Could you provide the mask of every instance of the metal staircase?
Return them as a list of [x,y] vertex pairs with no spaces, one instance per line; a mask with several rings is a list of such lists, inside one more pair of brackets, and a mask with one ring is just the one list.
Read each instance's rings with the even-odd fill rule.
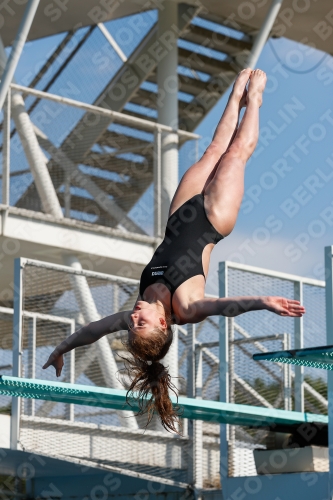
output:
[[[126,216],[141,198],[153,181],[154,159],[156,152],[153,134],[142,125],[121,126],[109,117],[98,116],[86,111],[80,117],[60,144],[55,147],[54,140],[47,142],[43,134],[37,134],[41,147],[49,158],[48,168],[66,217],[81,218],[103,226],[115,227],[119,224],[132,232],[143,233],[143,229]],[[247,33],[231,29],[220,19],[211,20],[209,14],[203,14],[184,4],[179,5],[178,74],[179,98],[179,128],[192,133],[229,87],[251,49],[251,37]],[[158,101],[157,82],[157,64],[151,57],[151,48],[156,42],[158,23],[154,23],[138,45],[93,102],[95,106],[120,111],[125,115],[156,122]],[[32,82],[32,87],[40,88],[40,80],[49,72],[51,77],[41,89],[52,91],[52,85],[61,80],[62,75],[69,64],[73,64],[80,51],[89,50],[91,37],[95,30],[91,28],[86,31],[72,51],[66,46],[72,43],[72,33],[68,34]],[[17,207],[41,211],[41,206],[35,185],[33,181],[15,203]],[[34,123],[43,105],[43,100],[29,98],[29,115]],[[58,72],[51,71],[62,52],[70,52]],[[139,62],[148,54],[152,63],[144,65]],[[100,198],[112,200],[112,206],[100,203]],[[179,145],[180,150],[188,138],[180,137]]]

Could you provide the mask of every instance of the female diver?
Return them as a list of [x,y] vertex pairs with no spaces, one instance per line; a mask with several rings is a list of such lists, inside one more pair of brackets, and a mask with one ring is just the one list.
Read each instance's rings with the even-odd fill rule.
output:
[[[83,327],[65,340],[53,351],[43,368],[55,366],[57,377],[61,374],[63,363],[63,354],[77,347],[93,343],[105,335],[121,330],[128,330],[127,349],[132,356],[126,361],[131,382],[129,392],[136,391],[139,395],[142,413],[148,412],[148,423],[156,411],[160,415],[162,424],[166,429],[177,432],[178,416],[169,399],[169,391],[174,389],[168,369],[160,361],[166,354],[172,342],[172,324],[197,323],[212,315],[236,316],[245,312],[265,309],[283,316],[301,316],[305,311],[298,301],[271,296],[220,298],[205,298],[204,290],[211,252],[216,243],[230,234],[236,222],[243,195],[245,166],[256,146],[259,130],[259,111],[266,82],[266,74],[260,70],[244,69],[237,77],[222,117],[217,127],[212,141],[201,159],[185,173],[172,200],[164,239],[150,262],[142,272],[138,297],[132,311],[119,312]],[[240,108],[247,107],[238,127]],[[143,399],[150,394],[150,399]]]

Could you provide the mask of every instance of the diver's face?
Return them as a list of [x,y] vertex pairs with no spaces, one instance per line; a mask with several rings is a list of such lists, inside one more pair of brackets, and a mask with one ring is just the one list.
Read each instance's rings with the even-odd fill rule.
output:
[[167,329],[167,326],[165,318],[154,304],[151,304],[145,301],[138,301],[135,305],[131,315],[130,330],[132,333],[137,334],[143,337],[149,336],[154,329],[158,328]]

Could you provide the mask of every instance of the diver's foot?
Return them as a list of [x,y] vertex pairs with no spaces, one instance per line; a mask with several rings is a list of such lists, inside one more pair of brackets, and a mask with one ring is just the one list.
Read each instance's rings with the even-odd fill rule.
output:
[[246,102],[247,92],[246,86],[248,82],[252,72],[253,71],[249,68],[242,70],[238,75],[234,83],[232,91],[231,96],[239,101],[239,106],[242,107],[246,106]]
[[247,99],[247,105],[251,101],[256,101],[260,107],[262,103],[262,95],[265,88],[266,83],[267,79],[265,72],[259,69],[255,69],[257,70],[252,71],[246,99]]

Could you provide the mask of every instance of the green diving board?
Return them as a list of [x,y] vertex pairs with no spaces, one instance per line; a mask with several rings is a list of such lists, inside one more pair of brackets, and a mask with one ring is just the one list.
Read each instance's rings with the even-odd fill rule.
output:
[[[328,416],[266,408],[204,400],[179,397],[178,402],[182,418],[202,420],[212,422],[255,427],[284,426],[295,426],[307,423],[328,424]],[[138,405],[134,400],[129,406],[126,401],[126,391],[122,390],[57,382],[21,378],[5,376],[0,376],[0,395],[46,400],[57,402],[94,406],[119,410],[127,410],[138,411]],[[173,404],[177,405],[176,397],[172,397]]]
[[267,360],[268,361],[278,362],[296,365],[300,365],[314,368],[318,368],[328,370],[333,370],[333,346],[321,346],[317,347],[294,350],[279,351],[263,353],[258,353],[253,355],[253,359],[257,361]]

